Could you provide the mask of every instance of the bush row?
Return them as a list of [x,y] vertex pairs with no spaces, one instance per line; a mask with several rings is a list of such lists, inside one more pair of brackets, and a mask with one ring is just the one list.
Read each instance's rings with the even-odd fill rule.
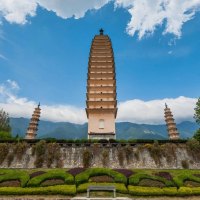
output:
[[35,177],[31,179],[30,180],[27,185],[29,187],[36,187],[40,186],[41,183],[47,180],[54,179],[60,179],[64,181],[66,185],[67,184],[74,184],[74,177],[70,174],[63,170],[50,170],[45,173],[41,175]]
[[79,184],[88,182],[89,178],[93,176],[107,175],[112,177],[114,179],[115,183],[122,183],[127,184],[127,178],[122,174],[118,172],[111,169],[105,168],[92,168],[88,169],[81,173],[77,175],[76,174],[75,180],[77,185],[81,185]]
[[[39,187],[45,180],[59,179],[63,180],[64,184],[74,184],[78,185],[89,182],[91,177],[100,176],[107,176],[111,177],[115,183],[122,183],[128,185],[139,186],[141,181],[144,180],[151,180],[156,181],[161,183],[162,187],[175,187],[179,188],[183,186],[185,181],[192,181],[196,183],[200,183],[200,172],[197,170],[159,170],[160,173],[158,173],[158,170],[134,170],[132,175],[128,178],[123,174],[116,170],[111,169],[107,168],[89,168],[82,171],[74,176],[68,172],[63,169],[59,169],[47,170],[41,174],[37,176],[30,178],[30,174],[26,170],[6,169],[0,169],[0,182],[16,180],[20,181],[22,187]],[[152,186],[150,182],[148,186]],[[38,171],[34,172],[35,173]]]
[[193,188],[185,187],[181,187],[178,189],[175,187],[168,187],[164,188],[150,187],[146,187],[132,186],[128,186],[128,188],[129,194],[137,196],[185,196],[200,195],[200,187]]
[[[75,185],[65,185],[53,186],[43,187],[31,188],[9,187],[0,187],[0,195],[59,195],[64,195],[73,196],[77,193],[79,193],[86,192],[89,185],[95,185],[90,183],[85,183],[85,184],[78,185],[77,190]],[[116,183],[114,184],[110,184],[115,186],[118,193],[122,193],[124,194],[128,193],[135,196],[187,196],[200,195],[200,187],[195,188],[181,187],[178,189],[174,187],[162,188],[150,187],[128,186],[128,191],[124,184]],[[108,185],[108,184],[100,183],[102,184],[97,184],[100,185]]]
[[81,193],[86,192],[88,187],[91,186],[96,186],[94,185],[102,186],[106,186],[104,185],[108,186],[111,185],[116,187],[116,190],[117,192],[125,194],[129,192],[128,191],[125,185],[126,184],[118,183],[86,183],[79,185],[77,188],[77,193]]
[[58,194],[63,195],[69,195],[71,196],[76,194],[76,186],[74,185],[60,185],[58,186],[51,186],[45,187],[29,188],[11,187],[0,187],[0,195],[54,195]]

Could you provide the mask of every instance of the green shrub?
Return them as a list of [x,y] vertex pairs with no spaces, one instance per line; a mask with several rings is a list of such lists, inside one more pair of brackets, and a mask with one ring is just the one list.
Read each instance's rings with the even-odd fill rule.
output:
[[66,170],[61,170],[55,169],[57,170],[50,170],[43,174],[35,177],[29,180],[28,185],[27,183],[28,187],[36,187],[40,186],[41,183],[47,180],[54,179],[61,179],[67,184],[74,184],[74,177],[70,174],[65,171]]
[[142,196],[164,196],[162,195],[169,196],[176,196],[177,194],[177,188],[173,187],[162,188],[152,187],[146,187],[134,186],[130,186],[129,184],[128,189],[128,190],[131,195]]
[[122,174],[118,172],[111,169],[105,168],[92,168],[88,169],[81,173],[77,175],[76,174],[75,180],[77,185],[81,185],[79,184],[88,182],[89,178],[93,176],[107,175],[112,177],[114,179],[115,183],[122,183],[127,184],[127,178]]
[[27,172],[26,171],[18,170],[5,169],[1,169],[0,171],[3,175],[0,176],[0,182],[2,182],[12,180],[19,180],[21,184],[21,187],[25,187],[30,177],[29,176]]
[[0,195],[59,195],[57,194],[64,195],[75,195],[76,193],[76,186],[74,185],[60,185],[58,186],[52,186],[44,187],[32,188],[28,188],[10,187],[0,187]]
[[172,181],[168,180],[163,177],[150,175],[151,174],[145,174],[143,171],[135,174],[133,174],[133,175],[129,177],[129,184],[132,185],[138,185],[140,181],[144,179],[148,179],[161,182],[165,184],[166,187],[173,187],[174,185],[174,183]]
[[121,183],[86,183],[79,185],[77,188],[77,192],[80,193],[86,192],[88,187],[91,186],[96,186],[94,185],[103,186],[114,186],[116,187],[116,191],[120,193],[124,193],[124,194],[128,193],[128,191],[125,185]]
[[200,195],[200,187],[193,187],[195,188],[189,187],[180,187],[178,190],[178,195],[181,196],[189,196],[196,195]]
[[200,183],[200,177],[197,177],[192,174],[195,173],[193,170],[175,170],[173,173],[173,180],[177,186],[177,187],[181,187],[184,186],[184,182],[187,181],[193,181],[199,183]]

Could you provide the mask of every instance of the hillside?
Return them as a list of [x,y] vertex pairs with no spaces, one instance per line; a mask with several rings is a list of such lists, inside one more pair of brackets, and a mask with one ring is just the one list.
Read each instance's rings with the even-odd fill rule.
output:
[[[87,138],[87,124],[80,125],[67,122],[51,122],[42,120],[39,124],[38,138],[47,138],[68,139],[80,139]],[[165,125],[154,125],[142,124],[138,124],[127,122],[117,122],[116,125],[116,129],[117,139],[167,139],[167,133]],[[11,118],[10,121],[12,129],[12,133],[14,136],[18,134],[19,136],[24,137],[27,127],[28,127],[29,119],[23,118]],[[195,123],[186,121],[179,124],[177,126],[181,136],[181,138],[188,138],[192,137],[194,132],[199,128]]]

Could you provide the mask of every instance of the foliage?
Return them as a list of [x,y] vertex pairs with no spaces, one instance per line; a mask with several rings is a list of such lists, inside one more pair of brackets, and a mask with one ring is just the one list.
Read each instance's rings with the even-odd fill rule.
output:
[[194,174],[194,170],[189,170],[185,169],[187,170],[173,170],[172,173],[173,177],[173,181],[174,181],[177,187],[181,187],[184,186],[184,182],[187,181],[192,181],[200,183],[200,177],[195,176]]
[[14,155],[15,157],[14,152],[10,152],[7,157],[8,168],[10,166],[14,159]]
[[154,160],[156,164],[157,165],[161,165],[161,160],[160,160],[162,156],[162,151],[161,147],[158,142],[159,141],[155,141],[153,145],[149,146],[149,149],[148,147],[151,156]]
[[108,166],[109,156],[109,151],[105,149],[104,149],[102,153],[102,163],[104,167]]
[[55,186],[42,187],[34,188],[29,188],[11,187],[0,187],[0,195],[54,195],[58,194],[63,195],[75,195],[76,191],[76,189],[75,185],[59,185]]
[[28,146],[26,142],[18,142],[15,146],[14,151],[16,155],[18,160],[21,160],[23,155],[24,155],[26,151]]
[[200,98],[198,98],[198,101],[197,101],[195,109],[194,108],[195,112],[194,117],[197,123],[200,124]]
[[125,154],[127,162],[128,163],[129,163],[132,157],[133,153],[133,148],[129,145],[127,146],[125,146],[124,151],[125,149]]
[[197,140],[193,138],[189,140],[188,140],[186,144],[187,150],[190,155],[197,161],[200,159],[200,142]]
[[200,187],[195,187],[197,188],[193,187],[195,188],[189,187],[180,187],[178,191],[178,196],[184,196],[185,198],[185,196],[200,195]]
[[84,168],[88,168],[91,164],[92,158],[92,153],[87,149],[83,151],[83,157],[82,155],[83,162],[83,166]]
[[35,155],[36,153],[36,157],[35,164],[34,162],[36,168],[38,168],[42,167],[45,159],[46,147],[46,141],[42,140],[37,143],[36,144],[34,148],[35,153],[34,151]]
[[30,187],[36,187],[40,186],[41,183],[47,180],[54,179],[60,179],[65,180],[63,181],[67,184],[74,184],[74,177],[70,174],[64,171],[65,170],[61,170],[55,169],[57,170],[50,170],[47,172],[41,175],[35,177],[29,180],[28,184],[26,184]]
[[124,152],[122,148],[119,148],[118,151],[118,155],[117,153],[118,157],[119,163],[122,168],[124,164]]
[[188,169],[189,168],[189,164],[187,160],[182,160],[181,162],[183,169]]
[[8,113],[6,113],[2,108],[0,111],[0,131],[7,132],[9,133],[11,130],[11,126],[10,128],[9,121],[10,121]]
[[56,162],[56,166],[58,167],[63,167],[61,166],[60,166],[61,160],[60,161],[61,157],[61,154],[60,145],[56,143],[51,143],[47,144],[47,154],[48,152],[47,159],[47,166],[48,168],[51,167],[52,163],[55,162]]
[[25,171],[17,170],[5,169],[1,169],[0,172],[4,174],[0,176],[0,182],[11,180],[19,180],[21,184],[21,187],[25,187],[29,179],[29,176],[27,172]]
[[151,174],[151,170],[150,172],[146,171],[146,173],[143,171],[140,172],[140,171],[136,173],[129,177],[129,184],[132,185],[139,185],[140,181],[144,179],[155,180],[155,181],[159,181],[165,184],[166,187],[173,187],[174,185],[173,181],[167,179],[163,177],[154,175]]
[[133,186],[129,185],[128,188],[129,192],[131,195],[142,196],[176,196],[177,194],[177,188],[173,187],[162,188],[152,187],[147,187]]
[[200,143],[200,129],[198,129],[195,133],[193,137],[195,139],[199,141]]
[[9,145],[5,143],[0,143],[0,164],[2,164],[6,157],[9,152]]
[[86,192],[88,187],[92,185],[93,186],[97,185],[100,186],[114,186],[116,187],[116,191],[120,193],[128,193],[126,186],[122,183],[86,183],[79,185],[77,188],[77,192],[79,193]]
[[11,139],[12,137],[11,132],[4,131],[0,131],[0,139],[3,140]]
[[76,174],[75,180],[77,185],[81,185],[79,184],[88,182],[89,178],[95,176],[107,175],[112,177],[114,179],[115,183],[122,183],[127,184],[127,178],[122,174],[118,172],[111,169],[105,168],[92,168],[88,169],[81,173],[77,175]]

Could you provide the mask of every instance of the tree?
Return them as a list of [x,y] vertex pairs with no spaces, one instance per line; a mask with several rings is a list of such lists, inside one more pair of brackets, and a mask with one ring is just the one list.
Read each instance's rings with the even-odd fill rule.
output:
[[8,113],[6,113],[2,108],[0,111],[0,138],[2,139],[6,139],[11,138],[11,128],[9,122],[10,122]]
[[200,98],[199,98],[196,104],[196,106],[194,110],[195,110],[194,119],[195,119],[197,124],[200,124]]
[[[196,104],[196,106],[194,110],[195,110],[194,118],[196,121],[196,123],[200,125],[200,98],[199,98]],[[193,137],[199,141],[200,141],[200,129],[198,129],[195,133]]]

